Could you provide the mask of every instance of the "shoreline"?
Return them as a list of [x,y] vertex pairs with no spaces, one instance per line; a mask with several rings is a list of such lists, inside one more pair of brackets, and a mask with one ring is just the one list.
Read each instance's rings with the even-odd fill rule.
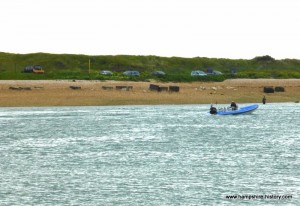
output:
[[[300,79],[230,79],[222,82],[203,82],[181,83],[146,82],[114,81],[86,80],[0,80],[0,107],[31,107],[54,106],[103,106],[126,105],[152,105],[197,104],[209,104],[214,103],[223,104],[227,104],[233,101],[239,103],[261,103],[262,98],[265,94],[268,103],[283,102],[300,102]],[[151,83],[162,87],[177,86],[180,88],[180,92],[172,92],[162,91],[160,92],[148,90]],[[286,88],[284,92],[264,93],[262,89],[266,86],[278,86]],[[116,90],[116,86],[133,87],[128,91],[120,90]],[[74,87],[74,89],[69,88]]]

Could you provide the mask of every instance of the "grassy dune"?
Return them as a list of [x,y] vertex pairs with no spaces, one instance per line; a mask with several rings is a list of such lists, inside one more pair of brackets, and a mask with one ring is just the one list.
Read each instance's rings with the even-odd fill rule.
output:
[[[44,53],[22,54],[0,53],[0,80],[56,80],[54,79],[99,80],[132,81],[146,81],[153,79],[165,82],[220,81],[233,78],[279,78],[283,79],[292,78],[300,78],[300,60],[292,59],[288,59],[276,60],[269,56],[256,57],[252,59],[234,59],[214,58],[196,57],[192,58],[172,57],[146,56],[137,56],[123,55],[110,56],[108,55],[96,56],[65,54],[50,54]],[[224,75],[211,75],[208,77],[191,77],[191,70],[201,70],[205,71],[209,69],[213,69],[223,72]],[[27,65],[41,65],[46,72],[42,74],[21,73]],[[141,77],[127,77],[121,74],[127,70],[136,70],[141,73]],[[155,77],[150,74],[156,70],[162,70],[168,74],[163,77]],[[111,77],[98,74],[100,70],[110,70],[114,73]],[[238,71],[237,75],[230,75],[233,70]]]

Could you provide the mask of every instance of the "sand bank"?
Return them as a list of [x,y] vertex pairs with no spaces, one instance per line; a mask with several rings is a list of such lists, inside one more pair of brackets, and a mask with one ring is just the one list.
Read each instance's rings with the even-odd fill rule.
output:
[[[29,106],[85,106],[108,105],[140,105],[163,104],[208,104],[217,102],[220,103],[228,103],[233,100],[239,103],[260,103],[263,96],[265,94],[268,102],[295,102],[300,101],[300,79],[234,79],[221,82],[168,83],[152,82],[131,82],[109,81],[98,81],[78,80],[74,81],[68,80],[0,80],[0,106],[4,107]],[[149,90],[149,84],[154,84],[165,87],[174,86],[180,86],[180,92],[158,92]],[[285,88],[285,92],[277,92],[269,94],[263,93],[263,86],[281,86]],[[133,86],[131,91],[116,90],[116,86]],[[81,89],[75,90],[70,88],[70,86],[81,87]],[[105,91],[102,86],[110,88]]]

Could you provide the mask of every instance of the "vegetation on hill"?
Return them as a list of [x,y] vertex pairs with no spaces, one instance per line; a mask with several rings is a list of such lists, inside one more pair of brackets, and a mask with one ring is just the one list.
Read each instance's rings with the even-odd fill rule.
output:
[[[109,55],[95,56],[67,54],[54,54],[42,53],[22,54],[0,53],[0,79],[13,79],[17,80],[28,79],[87,79],[104,80],[108,79],[115,80],[127,80],[146,81],[150,79],[157,79],[161,81],[176,81],[180,82],[203,81],[222,81],[228,78],[300,78],[300,60],[294,59],[290,59],[276,60],[268,55],[256,57],[250,60],[242,59],[207,58],[203,57],[186,58],[176,57],[142,56],[118,55],[113,56]],[[207,71],[209,69],[221,71],[224,75],[211,75],[203,77],[191,77],[191,70],[198,70]],[[24,68],[29,65],[40,65],[46,70],[44,74],[23,73]],[[141,77],[129,77],[122,74],[125,70],[136,70],[141,73]],[[165,72],[165,76],[158,77],[151,75],[152,71],[161,70]],[[113,72],[113,76],[106,76],[99,73],[102,70],[109,70]],[[233,70],[237,71],[237,74],[232,74]]]

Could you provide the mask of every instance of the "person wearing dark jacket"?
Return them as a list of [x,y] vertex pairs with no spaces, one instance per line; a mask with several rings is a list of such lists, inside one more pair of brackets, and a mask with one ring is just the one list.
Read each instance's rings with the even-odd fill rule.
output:
[[264,96],[262,100],[262,103],[265,104],[266,104],[266,97]]

